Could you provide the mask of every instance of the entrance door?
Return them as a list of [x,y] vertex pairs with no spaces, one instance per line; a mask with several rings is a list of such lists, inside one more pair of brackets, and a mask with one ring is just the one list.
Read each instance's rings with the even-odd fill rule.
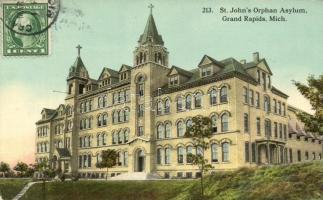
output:
[[139,151],[137,157],[138,155],[138,167],[137,165],[138,172],[143,172],[145,168],[145,155],[143,151],[141,150]]

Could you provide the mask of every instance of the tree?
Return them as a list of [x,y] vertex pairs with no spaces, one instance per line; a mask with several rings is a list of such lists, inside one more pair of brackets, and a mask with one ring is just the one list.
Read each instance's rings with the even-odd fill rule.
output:
[[294,84],[302,95],[307,99],[308,99],[314,111],[314,115],[310,115],[306,113],[302,112],[297,113],[297,117],[304,123],[307,131],[319,133],[321,135],[323,135],[323,75],[318,75],[320,76],[316,79],[313,75],[310,75],[307,79],[308,85],[306,85],[302,83],[297,81],[293,81]]
[[2,172],[6,177],[6,173],[7,175],[10,171],[10,167],[9,164],[5,163],[6,162],[1,162],[0,165],[0,172]]
[[210,118],[206,117],[193,117],[192,122],[192,126],[190,126],[186,128],[185,137],[192,138],[193,141],[193,145],[196,149],[196,155],[191,153],[187,154],[188,158],[192,163],[193,165],[197,165],[199,167],[201,175],[200,180],[201,180],[200,185],[201,183],[201,193],[202,197],[204,197],[204,193],[203,178],[204,173],[213,168],[212,164],[208,164],[208,160],[206,158],[205,160],[204,152],[208,149],[209,145],[207,141],[211,136],[212,134],[212,123]]
[[22,162],[18,162],[14,168],[13,169],[18,172],[18,175],[22,177],[26,175],[25,174],[28,168],[28,165],[26,163]]
[[96,164],[97,167],[100,168],[107,168],[107,170],[106,181],[108,178],[108,169],[116,165],[117,163],[117,159],[118,155],[116,151],[113,149],[106,149],[108,150],[103,150],[101,156],[102,154],[102,161]]

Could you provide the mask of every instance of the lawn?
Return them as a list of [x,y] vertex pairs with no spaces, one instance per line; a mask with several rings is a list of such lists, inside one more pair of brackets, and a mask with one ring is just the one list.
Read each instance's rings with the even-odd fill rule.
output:
[[102,181],[87,181],[69,182],[71,181],[63,182],[56,182],[46,183],[46,197],[43,196],[42,184],[36,184],[31,187],[21,200],[39,200],[43,199],[52,200],[153,200],[168,200],[180,193],[184,192],[195,181],[189,180],[172,180],[170,181],[112,181],[108,182]]
[[42,196],[42,184],[34,184],[31,188],[21,200],[38,200],[42,199],[53,200],[148,200],[200,200],[204,199],[211,200],[302,200],[306,199],[315,200],[323,200],[323,162],[308,162],[310,163],[297,164],[282,166],[278,166],[251,168],[242,168],[235,171],[227,172],[218,172],[205,178],[205,195],[202,199],[200,195],[200,184],[199,180],[177,180],[145,181],[111,181],[107,182],[103,181],[55,182],[46,183],[46,197]]
[[30,180],[22,179],[0,179],[0,194],[4,200],[8,200],[11,199],[17,195]]

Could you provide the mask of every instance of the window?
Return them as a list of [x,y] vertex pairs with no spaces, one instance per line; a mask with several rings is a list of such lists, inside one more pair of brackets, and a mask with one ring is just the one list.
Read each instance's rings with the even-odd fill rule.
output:
[[248,104],[248,91],[246,87],[243,87],[243,93],[244,99],[244,103]]
[[163,102],[159,101],[157,103],[157,115],[161,115],[162,113],[162,103]]
[[260,70],[257,70],[257,80],[259,84],[260,82]]
[[157,138],[160,139],[164,138],[164,126],[161,124],[160,123],[157,127]]
[[286,107],[285,103],[282,103],[282,112],[283,116],[286,116]]
[[289,149],[289,156],[290,158],[289,159],[290,163],[293,163],[293,154],[292,149]]
[[279,138],[282,139],[283,137],[282,130],[283,132],[282,126],[281,122],[280,124],[279,122]]
[[102,125],[105,126],[107,125],[107,114],[103,114],[103,116]]
[[112,144],[117,144],[118,136],[116,132],[113,132],[112,135]]
[[195,96],[195,108],[201,108],[202,106],[202,94],[200,93],[196,93]]
[[274,113],[277,113],[277,103],[276,99],[273,100],[274,104]]
[[125,93],[125,102],[131,101],[130,100],[130,90],[126,90]]
[[124,91],[120,91],[119,93],[118,91],[118,101],[119,103],[123,103],[124,102],[124,98],[125,94]]
[[256,144],[254,143],[252,143],[252,162],[256,162]]
[[126,129],[124,132],[124,142],[127,143],[129,139],[129,129]]
[[250,162],[249,151],[250,151],[249,142],[245,142],[245,162]]
[[305,159],[308,160],[309,160],[309,154],[306,150],[305,155]]
[[170,122],[167,122],[165,125],[165,132],[166,132],[165,136],[166,138],[170,138],[171,136],[171,126]]
[[192,103],[192,96],[191,95],[187,95],[185,101],[186,102],[185,107],[187,109],[191,109]]
[[170,160],[171,152],[170,148],[165,148],[165,164],[170,164]]
[[287,137],[287,127],[284,123],[283,128],[283,132],[284,138],[286,141]]
[[212,144],[211,147],[211,161],[214,162],[218,162],[217,148],[217,144]]
[[157,164],[162,164],[162,150],[163,149],[159,148],[157,150]]
[[260,106],[260,96],[259,92],[256,92],[256,107],[259,108]]
[[278,114],[281,115],[281,102],[279,100],[278,105]]
[[178,147],[178,152],[177,150],[178,154],[178,162],[179,164],[183,164],[184,160],[184,148],[182,147]]
[[140,97],[144,96],[144,84],[142,83],[141,82],[138,86],[138,93]]
[[182,97],[178,97],[177,100],[177,111],[182,111],[183,106],[182,103]]
[[192,157],[188,155],[192,155],[193,151],[193,147],[191,146],[189,146],[186,148],[187,152],[186,162],[188,163],[192,163]]
[[247,113],[244,113],[244,132],[249,132],[249,118]]
[[123,155],[124,161],[123,159],[124,166],[128,166],[128,152],[127,151],[123,153]]
[[229,122],[228,121],[228,114],[226,113],[222,115],[221,118],[221,131],[223,132],[228,131]]
[[253,90],[249,90],[249,103],[250,105],[254,105],[254,94]]
[[180,120],[177,124],[177,133],[178,137],[183,137],[185,133],[184,131],[183,122],[181,121]]
[[83,164],[82,157],[80,154],[79,159],[79,168],[82,168],[83,165],[81,164]]
[[267,138],[271,137],[271,121],[267,119],[265,121],[265,135]]
[[220,102],[223,103],[227,103],[228,101],[227,88],[228,87],[224,86],[220,89]]
[[229,144],[228,142],[224,142],[222,145],[222,161],[224,162],[228,162],[229,160]]
[[118,100],[119,100],[118,97],[118,93],[114,93],[113,96],[113,102],[114,104],[119,103]]
[[138,129],[138,136],[143,136],[144,134],[144,127],[143,126],[139,126]]
[[274,137],[277,138],[278,136],[278,126],[277,122],[274,122]]
[[203,156],[204,152],[203,153],[203,148],[201,146],[197,146],[196,150],[196,154],[200,156]]
[[266,96],[264,98],[264,108],[265,112],[269,113],[270,111],[270,98]]
[[298,162],[301,162],[301,151],[299,150],[298,149],[297,154]]
[[119,116],[118,118],[118,113],[119,112],[115,111],[113,113],[113,123],[118,123],[118,122]]
[[124,120],[124,112],[125,111],[122,110],[118,111],[118,120],[119,122],[123,122]]
[[212,131],[213,133],[217,133],[217,117],[218,116],[214,115],[211,117],[211,121]]
[[213,105],[217,104],[217,91],[214,89],[211,90],[209,96],[210,94],[210,104]]
[[315,152],[312,152],[312,157],[314,161],[316,159],[316,155]]
[[261,124],[260,117],[257,117],[256,120],[257,134],[260,135],[261,133]]
[[101,106],[106,107],[107,105],[107,96],[105,96],[107,95],[103,96],[103,105]]
[[122,134],[125,134],[121,131],[119,131],[118,134],[118,143],[121,144],[123,143],[124,135]]
[[165,113],[170,113],[170,101],[171,100],[167,99],[165,101]]
[[174,76],[170,77],[170,85],[172,86],[173,85],[177,85],[178,83],[178,76]]
[[127,108],[125,108],[124,113],[124,121],[128,122],[129,120],[129,109]]
[[102,143],[102,139],[100,134],[98,134],[97,137],[97,146],[100,146]]
[[262,81],[263,89],[266,90],[266,74],[264,73],[262,73]]
[[91,167],[91,155],[88,155],[88,160],[87,158],[88,162],[87,167]]
[[201,69],[202,73],[201,72],[202,77],[210,76],[211,74],[211,67],[205,67]]
[[143,117],[144,115],[144,105],[143,104],[139,104],[138,107],[138,117]]

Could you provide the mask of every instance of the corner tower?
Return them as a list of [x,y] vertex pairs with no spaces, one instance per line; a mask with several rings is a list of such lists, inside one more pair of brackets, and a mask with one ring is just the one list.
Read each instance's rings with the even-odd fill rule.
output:
[[137,46],[134,52],[134,66],[137,66],[146,63],[151,62],[159,64],[159,65],[168,66],[168,52],[166,48],[164,47],[164,43],[161,35],[158,34],[157,28],[153,17],[152,12],[153,5],[149,5],[150,10],[150,14],[147,21],[144,31],[141,35],[138,41],[138,48]]

